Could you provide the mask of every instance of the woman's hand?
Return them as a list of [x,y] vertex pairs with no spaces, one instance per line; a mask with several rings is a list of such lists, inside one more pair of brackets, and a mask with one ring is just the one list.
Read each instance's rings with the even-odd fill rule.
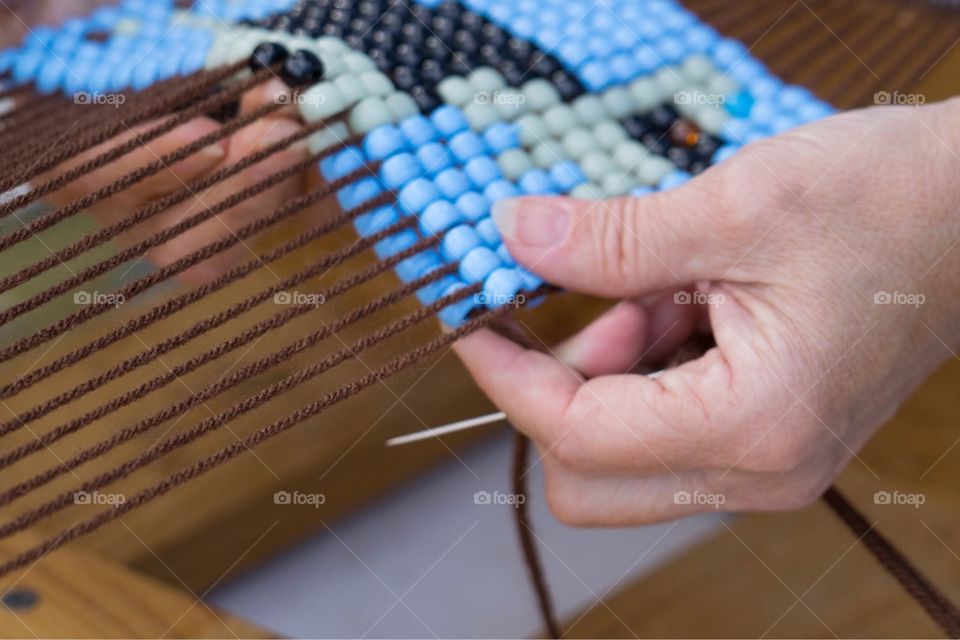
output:
[[[632,525],[718,508],[729,511],[794,509],[814,501],[884,421],[931,371],[960,347],[960,100],[918,108],[883,107],[843,114],[746,147],[740,153],[672,192],[598,202],[542,197],[499,203],[493,213],[511,252],[521,264],[566,289],[625,300],[549,355],[526,350],[487,329],[461,340],[457,350],[482,388],[538,446],[546,477],[548,502],[561,521],[582,525]],[[629,372],[643,362],[660,360],[688,338],[707,321],[718,345],[703,356],[652,379]]]

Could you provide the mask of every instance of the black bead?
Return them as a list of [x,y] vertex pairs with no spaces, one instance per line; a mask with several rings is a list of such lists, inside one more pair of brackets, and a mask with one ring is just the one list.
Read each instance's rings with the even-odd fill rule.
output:
[[312,52],[305,50],[297,50],[284,61],[281,71],[281,77],[288,86],[299,87],[313,84],[323,79],[325,71],[322,61]]
[[444,72],[443,66],[435,60],[430,60],[428,59],[423,62],[420,68],[422,78],[430,83],[437,84],[444,79],[446,75]]
[[720,142],[714,137],[705,133],[701,133],[701,137],[694,148],[695,152],[703,158],[710,160],[720,145]]
[[439,106],[440,102],[439,98],[430,91],[424,85],[417,85],[411,89],[410,94],[423,112],[427,113],[431,112]]
[[344,32],[343,26],[332,22],[327,22],[322,29],[322,34],[327,36],[336,37],[342,37]]
[[251,70],[256,71],[261,69],[270,67],[287,59],[290,55],[288,50],[280,44],[272,42],[266,42],[257,46],[250,57],[249,66]]
[[704,171],[710,166],[709,163],[702,160],[697,160],[690,164],[688,170],[690,174],[697,175]]
[[421,82],[419,76],[411,67],[405,65],[400,65],[393,68],[392,78],[397,88],[402,91],[409,91]]
[[649,116],[650,121],[654,127],[661,130],[665,130],[669,129],[673,122],[679,118],[678,111],[667,105],[662,105],[652,110]]
[[665,155],[669,147],[660,133],[654,132],[648,132],[640,138],[641,143],[645,145],[650,152],[656,155]]
[[666,156],[670,160],[679,168],[687,171],[695,160],[694,155],[689,149],[681,147],[671,147],[667,152]]
[[416,48],[409,43],[405,42],[397,46],[394,53],[399,63],[414,67],[418,66],[422,59]]
[[455,53],[447,63],[447,69],[451,74],[465,76],[470,74],[474,70],[474,66],[471,62],[471,58],[460,54],[461,53]]

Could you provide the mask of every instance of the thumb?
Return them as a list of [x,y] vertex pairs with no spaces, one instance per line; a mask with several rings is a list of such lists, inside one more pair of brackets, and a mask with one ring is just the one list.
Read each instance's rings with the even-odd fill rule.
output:
[[730,235],[721,226],[727,217],[709,194],[712,190],[711,178],[706,174],[674,190],[642,196],[590,201],[564,197],[529,197],[506,200],[494,203],[492,214],[510,253],[522,265],[552,283],[572,290],[612,297],[634,296],[717,277],[735,260],[732,243],[721,239]]

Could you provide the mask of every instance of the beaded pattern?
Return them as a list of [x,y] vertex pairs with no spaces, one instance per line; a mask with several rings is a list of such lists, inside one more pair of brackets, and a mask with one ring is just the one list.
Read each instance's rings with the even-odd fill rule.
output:
[[744,144],[828,115],[833,111],[805,89],[780,82],[737,41],[723,37],[673,0],[421,0],[205,0],[184,11],[172,0],[131,0],[53,29],[38,27],[20,48],[0,53],[0,72],[9,71],[16,82],[33,81],[41,92],[92,93],[142,88],[163,79],[242,60],[264,41],[312,53],[323,63],[324,78],[298,95],[298,109],[310,123],[346,111],[346,120],[310,137],[311,150],[319,151],[360,133],[364,142],[322,160],[319,171],[330,181],[373,161],[381,161],[377,177],[363,179],[337,192],[341,206],[350,209],[390,188],[398,194],[397,202],[359,217],[354,224],[361,235],[376,233],[405,216],[419,217],[419,231],[407,230],[378,243],[374,249],[382,259],[409,247],[426,234],[441,237],[440,247],[400,262],[395,272],[408,282],[452,261],[459,271],[417,293],[425,304],[470,284],[482,282],[484,292],[445,309],[441,316],[448,325],[458,326],[475,307],[510,304],[540,287],[542,280],[515,264],[489,215],[493,201],[526,194],[562,194],[591,199],[671,189],[734,153]]

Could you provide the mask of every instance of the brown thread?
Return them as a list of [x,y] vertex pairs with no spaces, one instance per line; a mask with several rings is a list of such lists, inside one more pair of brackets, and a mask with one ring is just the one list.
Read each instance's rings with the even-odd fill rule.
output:
[[[446,306],[481,290],[481,285],[477,284],[459,290],[411,313],[363,337],[336,353],[287,377],[223,411],[197,424],[187,431],[171,436],[124,463],[82,484],[75,490],[62,493],[41,505],[27,511],[0,527],[0,538],[5,538],[72,505],[76,494],[82,492],[91,492],[126,477],[170,452],[183,447],[210,432],[217,430],[228,422],[260,406],[272,398],[282,394],[336,366],[357,353],[373,346],[435,315]],[[428,354],[437,348],[430,345],[443,344],[453,336],[459,336],[464,328],[475,326],[471,321],[460,328],[398,358],[379,370],[324,396],[318,401],[258,431],[239,442],[243,447],[240,451],[246,450],[266,439],[264,435],[281,424],[285,426],[277,430],[274,435],[282,432],[321,410],[366,388],[382,378],[379,371],[390,370],[390,375],[412,364],[410,354]],[[284,360],[275,354],[257,364],[264,370]],[[488,318],[504,312],[503,308],[483,315]],[[232,445],[214,454],[213,458],[233,449]]]
[[[264,255],[260,256],[232,269],[210,282],[162,303],[110,332],[44,366],[34,369],[13,382],[0,387],[0,399],[5,399],[68,367],[134,333],[185,308],[191,304],[239,280],[264,265],[275,261],[317,239],[360,215],[380,206],[380,202],[369,202],[316,226]],[[268,288],[267,293],[261,292],[262,297],[254,296],[241,303],[247,311],[271,296],[274,288]]]
[[[168,279],[291,216],[305,208],[376,169],[372,167],[362,167],[354,172],[294,200],[270,215],[247,225],[231,235],[220,240],[206,245],[201,249],[162,268],[153,273],[122,288],[115,293],[124,300],[129,300],[155,285]],[[6,361],[36,346],[52,339],[113,308],[113,304],[102,302],[92,304],[7,347],[0,349],[0,362]],[[393,198],[393,193],[385,192],[368,201],[367,205],[386,204]]]
[[[62,425],[0,457],[1,469],[104,416],[157,389],[204,364],[262,335],[265,330],[275,328],[309,311],[311,307],[295,307],[254,326],[206,353],[195,357],[164,374],[66,424]],[[151,347],[100,374],[77,385],[70,390],[52,398],[0,426],[0,435],[6,435],[100,387],[182,345],[217,326],[237,317],[247,310],[251,303],[249,299],[195,324],[190,328]],[[326,257],[280,283],[262,291],[256,297],[260,303],[289,287],[321,274],[343,261],[360,253],[379,241],[410,227],[416,222],[413,218],[406,218],[383,230],[364,238],[341,251]],[[432,238],[420,242],[388,259],[373,265],[334,286],[325,295],[332,297],[388,270],[404,259],[436,245],[438,241]]]
[[[0,505],[6,505],[18,498],[48,483],[63,474],[91,460],[101,456],[118,446],[164,422],[180,415],[204,401],[234,387],[241,382],[264,370],[259,364],[253,364],[195,394],[176,405],[130,427],[119,431],[109,438],[95,445],[0,494]],[[427,275],[417,279],[356,309],[323,329],[292,343],[275,354],[277,358],[287,359],[334,333],[397,302],[405,297],[455,271],[455,265],[450,264]],[[248,342],[298,316],[310,311],[309,306],[304,312],[294,314],[297,310],[290,310],[282,320],[277,313],[276,319],[264,324],[264,331],[248,331],[218,348],[214,357],[199,356],[188,362],[190,371],[242,344],[235,344],[241,339]],[[165,377],[172,379],[182,374],[181,369],[187,370],[188,366],[180,366]],[[123,405],[136,399],[123,396]],[[168,384],[169,379],[156,387]],[[355,286],[352,282],[347,288]]]
[[[97,246],[142,222],[185,200],[195,193],[208,189],[274,154],[287,148],[296,142],[327,126],[330,123],[324,120],[307,125],[295,133],[242,158],[236,162],[190,184],[167,196],[142,207],[136,213],[110,226],[89,234],[75,243],[32,265],[25,267],[15,274],[0,279],[0,293],[5,292],[42,273],[80,254]],[[312,155],[315,162],[356,142],[356,137],[334,147]]]

